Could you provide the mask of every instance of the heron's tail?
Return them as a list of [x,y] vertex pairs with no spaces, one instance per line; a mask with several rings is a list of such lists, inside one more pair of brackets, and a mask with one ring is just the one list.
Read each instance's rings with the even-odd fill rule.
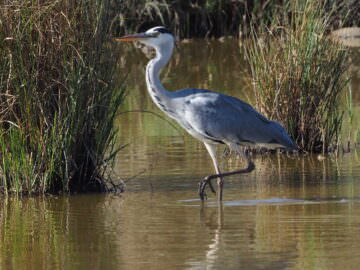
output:
[[274,129],[275,130],[277,131],[276,138],[275,140],[277,141],[279,145],[290,151],[301,151],[301,150],[288,134],[284,128],[277,122],[275,121],[271,121]]

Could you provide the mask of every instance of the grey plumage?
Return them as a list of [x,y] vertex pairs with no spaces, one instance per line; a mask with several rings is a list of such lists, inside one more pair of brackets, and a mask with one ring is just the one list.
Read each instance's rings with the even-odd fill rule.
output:
[[234,143],[244,146],[261,146],[269,148],[283,147],[291,150],[298,149],[286,132],[279,123],[267,119],[248,104],[236,98],[219,93],[198,89],[186,89],[175,92],[173,104],[177,115],[174,117],[190,134],[199,139],[211,143],[220,142],[225,144]]

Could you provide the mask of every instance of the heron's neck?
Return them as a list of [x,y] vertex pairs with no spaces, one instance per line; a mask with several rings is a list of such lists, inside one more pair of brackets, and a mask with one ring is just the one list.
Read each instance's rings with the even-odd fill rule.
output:
[[163,47],[159,47],[155,48],[156,52],[156,57],[149,62],[146,68],[146,80],[148,91],[154,103],[162,110],[166,112],[168,111],[168,107],[171,100],[172,93],[166,90],[161,83],[159,76],[161,68],[165,66],[168,62],[172,54],[173,48],[173,43],[171,46]]

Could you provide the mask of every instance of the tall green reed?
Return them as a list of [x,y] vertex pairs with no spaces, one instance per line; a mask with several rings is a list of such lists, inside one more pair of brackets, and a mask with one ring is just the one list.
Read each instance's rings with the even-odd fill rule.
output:
[[114,71],[118,52],[112,49],[109,37],[109,27],[112,16],[109,12],[110,1],[91,0],[69,1],[52,1],[48,0],[36,1],[17,0],[19,1],[5,1],[0,8],[0,155],[0,185],[5,191],[27,193],[102,191],[106,189],[105,172],[116,151],[115,146],[116,132],[113,128],[114,117],[123,97],[123,89],[114,89],[115,82]]
[[344,74],[347,68],[347,51],[340,45],[327,37],[327,31],[331,14],[324,12],[325,8],[321,3],[313,0],[299,0],[294,2],[288,7],[291,12],[281,16],[277,16],[271,27],[262,33],[252,33],[250,44],[245,48],[247,58],[250,64],[253,86],[257,108],[268,117],[282,122],[300,147],[307,151],[320,152],[326,152],[338,144],[342,122],[343,113],[339,106],[341,101],[343,91],[347,83]]

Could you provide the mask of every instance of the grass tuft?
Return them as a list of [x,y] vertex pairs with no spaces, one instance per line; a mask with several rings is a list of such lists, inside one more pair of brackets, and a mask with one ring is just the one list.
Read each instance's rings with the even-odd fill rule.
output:
[[282,122],[298,145],[305,150],[313,152],[326,152],[338,144],[342,122],[343,113],[339,107],[344,89],[347,84],[347,80],[344,74],[347,69],[347,51],[340,45],[327,37],[327,31],[331,14],[325,14],[323,5],[313,0],[300,0],[295,2],[289,7],[291,12],[286,16],[277,16],[270,28],[259,34],[252,32],[250,45],[245,48],[247,57],[250,64],[254,91],[257,108],[268,117]]
[[26,193],[104,191],[106,188],[105,171],[111,160],[106,161],[108,156],[114,157],[116,131],[112,128],[117,109],[123,99],[123,89],[114,89],[115,82],[114,77],[117,51],[112,51],[109,33],[111,17],[109,6],[110,1],[91,0],[69,1],[51,0],[33,1],[20,0],[4,2],[0,9],[0,184],[6,192]]

